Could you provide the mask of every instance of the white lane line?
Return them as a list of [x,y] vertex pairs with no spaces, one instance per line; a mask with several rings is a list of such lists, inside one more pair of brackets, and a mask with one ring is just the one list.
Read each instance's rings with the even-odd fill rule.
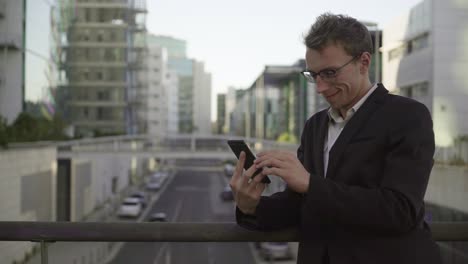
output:
[[[155,264],[159,263],[159,261],[166,251],[165,257],[166,256],[166,263],[171,263],[167,261],[169,259],[170,262],[170,256],[169,246],[168,242],[164,242],[153,262],[153,264]],[[184,198],[182,196],[181,200],[178,201],[174,214],[171,220],[171,222],[176,222],[180,214],[183,203]]]
[[[137,222],[141,222],[149,213],[150,209],[156,201],[158,201],[162,193],[164,193],[168,185],[172,182],[175,177],[175,173],[172,173],[168,180],[167,179],[163,186],[156,194],[154,194],[150,202],[145,209],[144,213],[137,219]],[[105,259],[102,263],[107,264],[111,262],[116,256],[120,251],[123,246],[124,246],[126,242],[117,242],[117,243],[111,250],[111,252]]]

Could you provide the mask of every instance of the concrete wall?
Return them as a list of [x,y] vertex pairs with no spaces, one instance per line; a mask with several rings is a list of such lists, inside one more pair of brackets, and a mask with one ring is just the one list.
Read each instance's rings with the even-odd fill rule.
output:
[[[26,149],[8,150],[0,151],[0,199],[2,202],[0,204],[0,221],[55,221],[56,167],[56,152],[55,148],[40,148],[36,149]],[[10,264],[14,259],[18,260],[23,258],[25,253],[31,250],[33,243],[27,242],[0,242],[0,263],[5,263]]]
[[432,171],[429,184],[426,193],[425,200],[434,204],[466,213],[468,213],[468,167],[454,166],[435,165]]

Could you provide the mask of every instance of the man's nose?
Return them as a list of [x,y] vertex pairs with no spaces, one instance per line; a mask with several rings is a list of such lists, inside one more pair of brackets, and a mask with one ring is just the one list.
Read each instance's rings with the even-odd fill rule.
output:
[[321,94],[322,93],[326,91],[329,87],[329,83],[325,81],[319,76],[318,75],[315,81],[316,83],[316,89],[317,93]]

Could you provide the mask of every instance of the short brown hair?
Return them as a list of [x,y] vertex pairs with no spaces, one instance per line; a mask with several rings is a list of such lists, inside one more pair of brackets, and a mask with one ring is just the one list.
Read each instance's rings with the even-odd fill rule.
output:
[[373,49],[371,36],[366,26],[365,26],[354,18],[344,15],[336,15],[329,13],[324,13],[317,18],[315,22],[311,27],[304,39],[304,43],[309,49],[320,50],[331,44],[340,44],[349,55],[353,56],[357,56],[365,52],[373,53]]

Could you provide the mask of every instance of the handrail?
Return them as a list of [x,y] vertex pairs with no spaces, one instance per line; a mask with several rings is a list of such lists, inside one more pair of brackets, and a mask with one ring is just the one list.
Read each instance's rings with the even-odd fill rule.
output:
[[[235,223],[194,223],[190,222],[172,223],[159,223],[99,222],[0,222],[0,241],[40,241],[44,242],[67,241],[102,241],[149,242],[251,242],[260,241],[293,242],[298,241],[298,234],[296,229],[286,229],[281,231],[269,232],[251,231],[240,227]],[[468,241],[468,222],[435,222],[430,224],[434,241]]]

